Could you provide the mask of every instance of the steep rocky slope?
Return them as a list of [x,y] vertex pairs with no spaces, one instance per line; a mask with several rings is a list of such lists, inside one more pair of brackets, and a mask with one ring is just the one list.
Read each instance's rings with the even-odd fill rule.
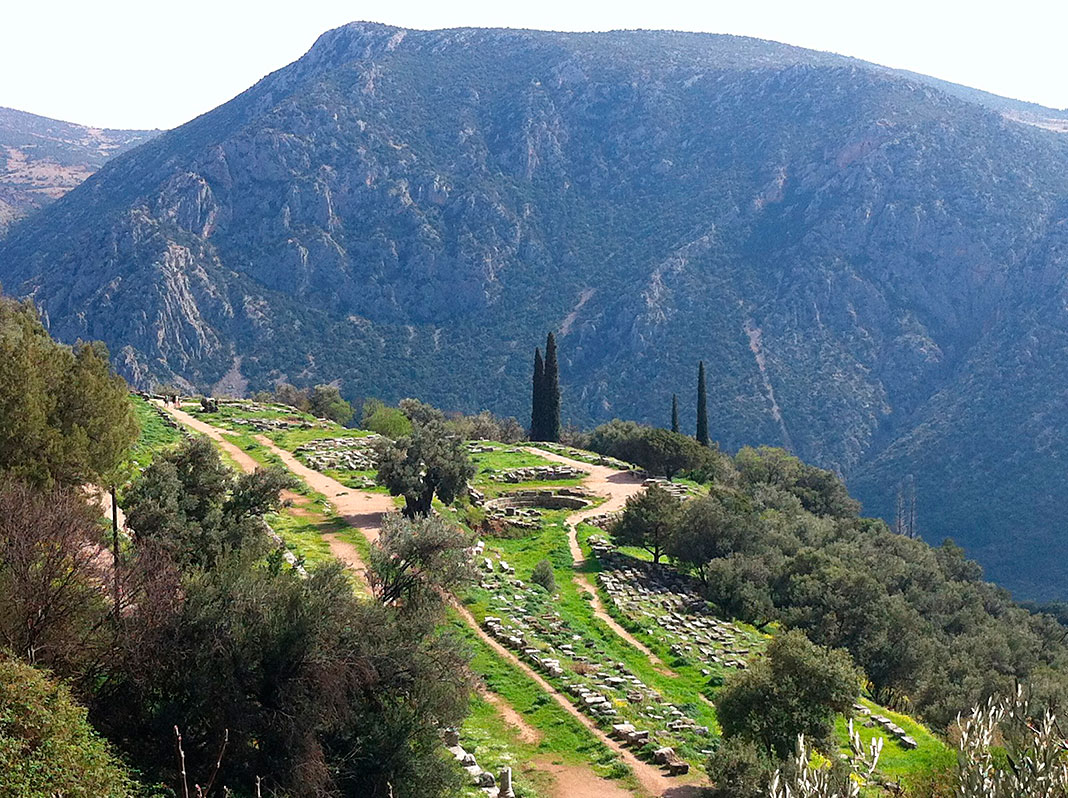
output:
[[12,223],[61,196],[82,182],[111,157],[156,135],[159,131],[134,131],[102,129],[62,122],[0,106],[0,238]]
[[14,230],[0,249],[0,277],[6,290],[35,297],[57,336],[106,339],[125,374],[140,384],[177,378],[208,389],[224,378],[257,388],[283,378],[298,383],[339,379],[350,397],[417,395],[447,407],[523,413],[531,347],[551,328],[560,330],[566,417],[585,424],[618,415],[666,424],[673,391],[684,397],[683,418],[693,425],[689,396],[698,358],[708,363],[712,432],[726,445],[778,443],[844,473],[872,513],[891,514],[898,482],[914,473],[922,532],[934,540],[952,534],[987,564],[993,576],[1029,595],[1068,595],[1068,558],[1043,556],[1064,543],[1058,506],[1068,495],[1063,468],[1066,385],[1064,236],[1068,174],[1065,141],[1053,132],[1006,118],[1005,106],[854,60],[738,37],[656,32],[569,34],[490,30],[408,31],[360,22],[324,34],[308,54],[219,108],[118,158],[74,191]]

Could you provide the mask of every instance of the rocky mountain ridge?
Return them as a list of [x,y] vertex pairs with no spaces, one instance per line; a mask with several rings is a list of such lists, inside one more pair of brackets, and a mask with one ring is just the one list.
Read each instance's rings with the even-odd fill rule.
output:
[[1068,151],[1061,135],[1010,119],[1006,106],[863,62],[742,37],[645,31],[587,34],[494,30],[414,31],[358,22],[324,34],[304,58],[268,76],[232,101],[115,159],[83,185],[16,228],[0,247],[0,281],[11,292],[35,297],[56,336],[104,338],[124,373],[140,385],[176,380],[198,387],[340,380],[349,397],[418,395],[441,406],[472,411],[479,404],[522,417],[526,411],[530,348],[549,328],[559,331],[565,419],[586,425],[615,415],[666,424],[672,393],[681,395],[684,424],[693,420],[690,391],[698,358],[708,364],[711,430],[729,448],[758,443],[788,445],[804,458],[840,470],[871,513],[892,516],[898,484],[914,475],[921,531],[931,539],[954,536],[1003,583],[1032,596],[1068,595],[1068,564],[1044,554],[1062,543],[1058,506],[1068,495],[1068,478],[1062,472],[1068,365],[1063,232],[1068,221]]
[[112,157],[156,135],[160,131],[136,131],[103,129],[63,122],[12,109],[0,107],[0,238],[16,220],[48,204],[80,184]]

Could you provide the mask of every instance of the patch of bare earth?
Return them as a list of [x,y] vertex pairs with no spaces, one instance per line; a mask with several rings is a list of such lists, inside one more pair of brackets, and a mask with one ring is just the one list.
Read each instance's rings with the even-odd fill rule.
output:
[[552,798],[632,798],[632,794],[617,784],[599,777],[587,768],[577,766],[558,764],[540,758],[533,763],[538,771],[550,774],[554,780],[551,794]]

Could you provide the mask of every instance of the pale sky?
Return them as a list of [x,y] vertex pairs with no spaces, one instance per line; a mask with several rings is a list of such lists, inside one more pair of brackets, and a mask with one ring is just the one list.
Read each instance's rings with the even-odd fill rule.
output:
[[368,20],[408,27],[515,27],[560,30],[671,29],[748,35],[853,56],[889,66],[912,70],[1000,94],[1059,108],[1068,107],[1068,72],[1065,68],[1068,6],[1063,0],[997,2],[946,0],[781,0],[594,2],[578,0],[287,0],[96,0],[1,0],[0,5],[0,105],[75,122],[115,128],[173,128],[235,96],[264,75],[300,57],[323,31],[354,20]]

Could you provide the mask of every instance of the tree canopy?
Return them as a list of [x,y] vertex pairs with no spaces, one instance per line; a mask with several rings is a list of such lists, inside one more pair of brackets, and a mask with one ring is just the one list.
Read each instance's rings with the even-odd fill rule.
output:
[[827,751],[833,750],[832,734],[836,717],[850,710],[860,693],[861,678],[848,653],[843,650],[829,650],[813,644],[799,631],[790,631],[775,637],[769,645],[765,656],[756,660],[749,669],[732,674],[716,698],[717,716],[725,736],[749,740],[777,759],[785,759],[794,748],[798,735],[803,735]]
[[390,490],[390,494],[404,496],[405,502],[404,514],[410,517],[429,514],[435,495],[447,505],[459,497],[474,474],[474,468],[461,439],[450,431],[441,412],[415,400],[402,400],[402,408],[413,426],[411,434],[380,446],[376,481]]
[[0,470],[44,485],[55,483],[74,485],[105,480],[120,463],[138,434],[137,422],[129,402],[127,385],[111,368],[106,348],[100,343],[78,343],[73,349],[52,341],[31,304],[0,297]]
[[682,434],[654,427],[640,425],[633,422],[615,420],[598,427],[591,433],[589,446],[594,451],[641,466],[651,474],[671,479],[681,472],[695,470],[714,470],[715,463],[722,456],[713,448],[700,445],[694,439]]
[[640,547],[653,555],[654,561],[658,563],[661,557],[671,546],[671,540],[677,529],[681,503],[661,487],[655,485],[628,499],[622,517],[611,527],[611,536],[618,545]]
[[205,438],[194,438],[156,459],[135,483],[127,496],[127,513],[130,525],[139,537],[165,547],[175,559],[184,564],[210,567],[231,551],[263,549],[266,539],[262,516],[278,507],[280,490],[294,486],[294,479],[281,469],[263,469],[237,476],[224,464],[211,442]]
[[128,798],[135,793],[135,782],[108,745],[88,724],[86,710],[77,704],[66,687],[31,667],[0,653],[0,797],[11,798],[22,796],[68,796],[72,798]]

